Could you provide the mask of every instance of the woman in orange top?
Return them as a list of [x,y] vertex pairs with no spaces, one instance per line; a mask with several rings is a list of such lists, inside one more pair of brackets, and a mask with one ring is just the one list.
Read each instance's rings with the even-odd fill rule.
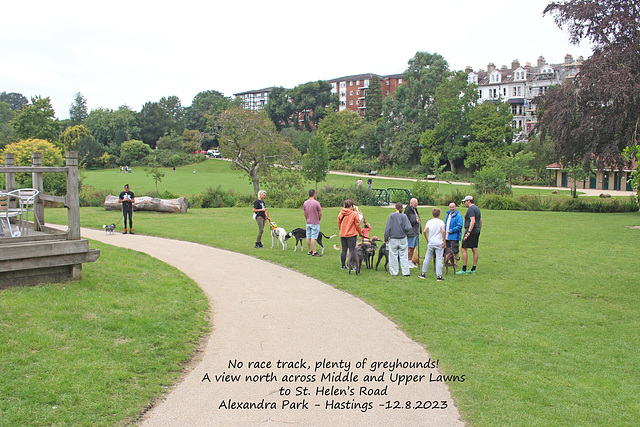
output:
[[354,202],[351,198],[344,201],[344,206],[338,216],[338,226],[340,231],[341,245],[342,246],[341,259],[342,269],[347,269],[346,262],[347,250],[354,251],[356,246],[358,235],[362,235],[362,231],[360,225],[360,218],[358,214],[354,209]]

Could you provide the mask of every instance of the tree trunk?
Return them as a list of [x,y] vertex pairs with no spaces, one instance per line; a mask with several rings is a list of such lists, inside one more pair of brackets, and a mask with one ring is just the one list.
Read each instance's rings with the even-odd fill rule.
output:
[[452,173],[456,173],[455,170],[455,168],[453,160],[448,160],[450,165],[450,168]]
[[[136,201],[133,206],[133,211],[153,211],[175,213],[183,213],[187,212],[188,206],[188,202],[186,198],[182,197],[175,199],[161,199],[144,196],[135,198]],[[108,195],[105,200],[104,207],[107,210],[121,210],[122,206],[119,202],[118,196]]]

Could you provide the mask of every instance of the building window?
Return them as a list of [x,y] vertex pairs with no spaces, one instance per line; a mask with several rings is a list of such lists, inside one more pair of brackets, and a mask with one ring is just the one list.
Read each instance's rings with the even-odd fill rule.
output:
[[340,85],[341,88],[345,88],[346,86],[346,82],[341,82]]
[[360,80],[357,80],[356,83],[357,86],[361,85],[360,84]]
[[349,96],[353,96],[353,91],[350,91],[349,94]]
[[353,105],[353,100],[350,100],[350,104],[348,105]]
[[386,95],[390,95],[388,94],[390,93],[387,89],[386,94]]
[[357,90],[356,93],[356,95],[360,95],[360,90]]
[[503,96],[506,97],[507,95],[507,89],[505,88],[503,88]]
[[398,80],[398,84],[402,84],[402,78],[399,78]]
[[482,98],[483,96],[483,91],[481,90],[477,91],[479,92],[479,98]]
[[356,105],[359,105],[359,100],[356,100]]
[[350,81],[349,84],[349,86],[353,86],[353,81]]
[[390,84],[390,82],[387,78],[386,83],[386,85],[389,86]]

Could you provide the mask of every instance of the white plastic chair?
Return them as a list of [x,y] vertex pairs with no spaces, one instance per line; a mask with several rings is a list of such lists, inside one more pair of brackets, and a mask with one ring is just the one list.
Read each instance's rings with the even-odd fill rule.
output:
[[[19,203],[19,207],[21,211],[20,220],[22,234],[27,235],[29,230],[29,211],[33,212],[34,220],[34,230],[37,222],[39,230],[40,224],[35,211],[34,207],[39,191],[33,188],[24,188],[11,191],[9,194],[15,197]],[[22,219],[24,214],[24,220]]]
[[19,226],[14,232],[14,230],[11,225],[11,218],[20,217],[20,221],[22,222],[22,209],[18,207],[19,208],[13,208],[10,203],[11,199],[17,199],[13,194],[9,193],[0,192],[0,232],[4,237],[4,231],[5,225],[8,230],[10,237],[19,237],[21,234]]

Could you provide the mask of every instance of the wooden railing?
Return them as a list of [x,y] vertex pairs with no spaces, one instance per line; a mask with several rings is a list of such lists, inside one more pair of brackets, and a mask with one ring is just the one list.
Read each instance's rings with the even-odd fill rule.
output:
[[[80,230],[79,189],[78,152],[74,151],[66,151],[65,167],[50,167],[42,166],[42,153],[32,153],[32,166],[16,166],[14,153],[5,153],[5,165],[0,167],[0,173],[5,173],[5,190],[8,192],[16,189],[15,173],[32,173],[32,187],[38,190],[39,194],[34,206],[34,210],[40,223],[34,220],[34,229],[40,232],[39,228],[45,224],[44,209],[44,201],[58,202],[63,203],[68,210],[68,240],[77,240],[81,239]],[[46,172],[66,173],[66,196],[54,196],[43,193],[43,175]]]

